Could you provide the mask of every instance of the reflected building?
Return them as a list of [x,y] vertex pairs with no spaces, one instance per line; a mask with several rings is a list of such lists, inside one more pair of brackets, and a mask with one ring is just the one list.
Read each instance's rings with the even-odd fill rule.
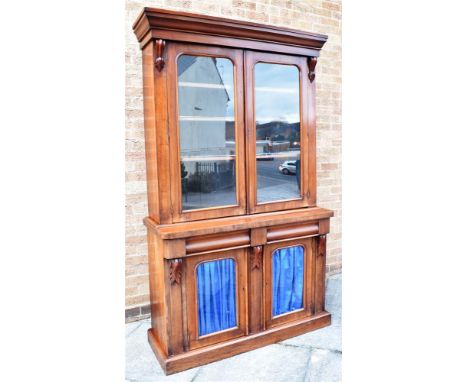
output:
[[[232,150],[226,146],[226,136],[234,137],[234,116],[229,114],[229,107],[230,97],[216,63],[220,59],[182,55],[178,60],[179,98],[180,147],[182,158],[195,157],[200,160],[209,161],[209,157],[233,154]],[[196,161],[186,159],[186,171],[192,174],[196,169]],[[199,83],[200,78],[203,78],[204,83]]]
[[[224,58],[202,57],[183,55],[178,58],[179,136],[181,163],[181,182],[183,197],[184,209],[204,208],[213,205],[236,204],[235,183],[235,146],[234,141],[228,144],[229,139],[235,139],[234,126],[233,66],[230,60]],[[202,194],[211,194],[223,190],[223,195],[217,194],[217,198]]]

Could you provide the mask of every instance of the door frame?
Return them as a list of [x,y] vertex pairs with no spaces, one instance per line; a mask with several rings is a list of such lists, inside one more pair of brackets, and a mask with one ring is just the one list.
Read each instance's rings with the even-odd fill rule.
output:
[[[315,256],[316,249],[314,243],[315,238],[296,239],[267,244],[264,247],[264,305],[265,327],[268,328],[307,317],[312,316],[314,312],[314,304]],[[303,308],[276,316],[272,316],[272,289],[273,283],[272,276],[272,257],[274,252],[279,249],[286,248],[296,246],[302,246],[304,249],[304,259]]]
[[[187,319],[188,345],[191,350],[243,336],[247,334],[247,262],[246,249],[239,249],[187,257],[186,264],[186,287]],[[198,335],[198,311],[197,288],[196,269],[201,263],[225,259],[233,259],[236,264],[236,301],[237,327],[231,328],[201,336]]]
[[[167,82],[168,106],[168,130],[170,153],[170,174],[171,202],[173,214],[173,222],[181,222],[223,217],[242,215],[246,213],[245,163],[244,98],[243,75],[244,71],[243,50],[185,43],[169,42],[167,50]],[[235,152],[236,186],[237,205],[219,206],[190,210],[182,210],[182,196],[180,160],[180,143],[179,124],[177,58],[183,54],[210,57],[229,58],[233,64],[234,92],[235,100],[234,104],[235,136],[236,147]]]
[[[316,145],[315,132],[316,128],[315,111],[315,81],[311,82],[308,77],[307,57],[267,53],[245,50],[245,61],[244,69],[245,77],[245,117],[247,132],[246,142],[247,162],[247,181],[248,209],[249,213],[259,213],[306,207],[316,206]],[[254,71],[256,63],[265,63],[296,66],[299,71],[300,119],[301,154],[301,187],[300,198],[259,203],[257,201],[256,140],[255,93],[255,82]]]

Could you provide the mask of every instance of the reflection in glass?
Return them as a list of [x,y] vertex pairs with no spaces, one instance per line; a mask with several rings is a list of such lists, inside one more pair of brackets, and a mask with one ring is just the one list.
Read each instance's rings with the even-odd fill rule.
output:
[[198,319],[198,334],[201,336],[237,326],[236,299],[236,274],[235,261],[232,259],[224,259],[220,260],[212,261],[202,263],[196,268]]
[[178,58],[178,95],[181,171],[182,201],[183,210],[188,210],[237,204],[236,193],[234,107],[234,96],[233,63],[228,59],[224,58],[202,57],[183,55]]
[[299,96],[299,72],[296,66],[262,63],[257,63],[255,67],[255,101],[256,135],[257,202],[262,203],[280,200],[300,198],[300,119]]
[[272,256],[272,314],[275,316],[303,308],[304,261],[304,248],[301,246],[295,246],[275,250]]

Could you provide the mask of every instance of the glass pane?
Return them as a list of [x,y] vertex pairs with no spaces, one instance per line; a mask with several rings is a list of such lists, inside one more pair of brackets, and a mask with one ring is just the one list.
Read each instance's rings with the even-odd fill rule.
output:
[[272,299],[273,303],[272,312],[274,317],[275,316],[303,308],[303,293],[304,271],[304,248],[301,246],[295,246],[293,247],[283,248],[275,250],[272,256]]
[[236,276],[235,261],[232,259],[219,260],[201,263],[196,269],[197,285],[198,317],[198,333],[200,336],[238,326],[237,325],[236,304]]
[[218,206],[237,205],[236,184],[234,110],[234,96],[233,63],[228,59],[224,58],[202,57],[183,55],[178,58],[178,94],[181,170],[182,200],[183,210],[188,210]]
[[300,118],[299,95],[299,72],[297,66],[259,63],[255,65],[255,101],[256,135],[257,199],[258,203],[300,198]]

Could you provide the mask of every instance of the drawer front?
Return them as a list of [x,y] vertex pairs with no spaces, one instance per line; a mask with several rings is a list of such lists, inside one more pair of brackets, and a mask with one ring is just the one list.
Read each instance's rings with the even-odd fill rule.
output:
[[265,326],[268,328],[304,318],[312,315],[314,308],[314,289],[316,238],[306,238],[264,245],[264,291],[265,299],[264,304]]
[[190,350],[246,335],[246,294],[247,286],[246,259],[245,248],[207,254],[187,258],[186,281],[187,326],[189,346]]

